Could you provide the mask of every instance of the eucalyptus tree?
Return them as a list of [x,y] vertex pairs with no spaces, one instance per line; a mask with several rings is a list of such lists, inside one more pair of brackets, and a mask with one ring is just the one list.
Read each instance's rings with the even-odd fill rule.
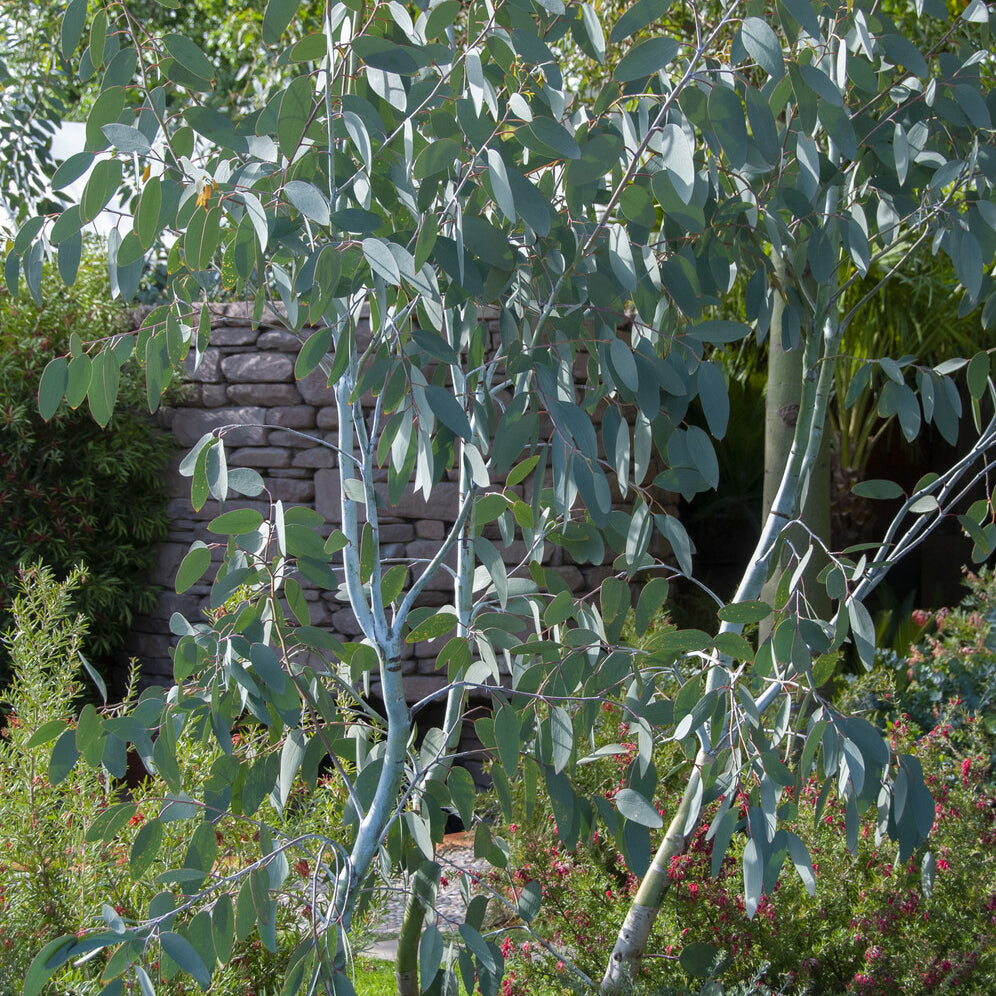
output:
[[[185,865],[159,878],[166,888],[135,923],[104,907],[106,931],[56,940],[38,955],[24,989],[30,996],[65,961],[113,948],[104,976],[111,994],[128,978],[155,992],[150,965],[187,972],[205,986],[237,934],[274,946],[275,905],[293,854],[304,849],[313,871],[300,938],[284,990],[348,993],[348,933],[376,872],[400,868],[412,888],[397,960],[399,992],[456,992],[457,981],[496,994],[504,965],[480,895],[452,935],[429,921],[441,872],[435,855],[448,807],[473,824],[474,790],[452,751],[468,688],[490,693],[495,708],[476,728],[494,757],[495,791],[509,819],[512,779],[547,788],[560,837],[570,847],[603,822],[641,885],[600,985],[611,992],[635,972],[667,886],[669,864],[708,813],[715,863],[741,833],[747,913],[775,883],[787,858],[811,887],[813,870],[782,794],[814,770],[846,800],[848,839],[870,807],[905,861],[925,844],[934,808],[914,757],[896,756],[867,721],[840,715],[818,693],[845,641],[870,665],[875,635],[862,600],[893,563],[949,514],[986,467],[996,428],[982,418],[990,386],[988,353],[926,369],[905,358],[869,358],[890,380],[880,402],[912,436],[923,422],[951,427],[962,413],[955,373],[965,365],[977,439],[966,456],[906,494],[887,482],[865,482],[866,493],[899,502],[881,546],[829,557],[817,583],[832,607],[821,614],[804,570],[819,545],[805,530],[788,540],[822,443],[843,333],[861,316],[860,301],[843,309],[851,284],[895,246],[928,244],[949,256],[967,301],[991,323],[996,303],[988,267],[996,242],[987,7],[972,0],[940,53],[922,52],[877,8],[789,0],[766,20],[763,5],[731,3],[706,21],[688,7],[689,35],[629,40],[664,16],[663,0],[639,0],[610,27],[608,41],[629,46],[597,95],[578,97],[557,61],[566,46],[600,62],[608,42],[594,7],[551,0],[327,3],[321,28],[286,46],[298,0],[268,0],[261,42],[297,73],[246,115],[206,106],[215,68],[192,38],[139,34],[122,1],[71,0],[62,23],[63,53],[103,72],[103,88],[87,120],[88,149],[59,168],[57,184],[94,166],[80,204],[26,221],[6,259],[7,282],[34,284],[49,255],[71,283],[82,232],[130,171],[139,187],[132,229],[111,239],[110,270],[124,298],[134,290],[145,254],[170,239],[170,297],[134,335],[74,344],[41,378],[41,412],[87,401],[99,422],[113,409],[119,363],[135,351],[146,364],[150,410],[184,359],[196,364],[210,342],[209,298],[219,284],[263,313],[273,303],[301,342],[296,375],[322,368],[337,410],[341,529],[307,509],[227,507],[209,526],[226,548],[207,623],[176,619],[175,688],[147,694],[128,719],[86,712],[75,725],[48,728],[55,779],[79,760],[119,772],[129,742],[165,782],[164,810],[131,852],[136,875],[151,866],[163,821],[189,820],[193,830]],[[730,406],[715,354],[730,343],[772,335],[801,354],[801,403],[782,480],[737,592],[711,632],[662,628],[638,650],[621,641],[636,586],[635,629],[643,636],[675,577],[693,577],[693,551],[680,522],[661,505],[662,490],[692,494],[718,487],[713,440],[725,435]],[[448,474],[458,481],[452,528],[426,562],[390,564],[381,543],[380,516],[410,486],[428,497]],[[581,796],[572,778],[601,700],[621,700],[640,750],[615,801]],[[285,839],[258,811],[266,798],[279,813],[298,777],[311,785],[321,764],[349,783],[348,839]],[[421,709],[406,704],[402,643],[445,637],[438,662],[448,675],[444,724],[413,740]],[[194,504],[262,494],[259,475],[227,464],[223,431],[206,435],[184,461]],[[354,613],[363,639],[344,646],[311,625],[298,578],[338,592]],[[687,791],[665,829],[655,806],[654,742],[675,738],[688,754]],[[262,844],[258,862],[230,873],[216,870],[212,819],[253,820]],[[573,595],[542,562],[549,543],[612,570],[598,591]],[[216,740],[219,755],[199,796],[186,794],[173,747],[185,735]],[[268,728],[273,752],[246,758],[230,736],[240,721]],[[985,501],[959,519],[985,557],[996,535]],[[440,571],[453,576],[453,603],[439,610],[418,606],[420,594]],[[508,863],[502,834],[478,823],[476,849],[500,868]],[[210,550],[195,543],[177,575],[181,589],[210,568]],[[705,317],[742,278],[745,313],[735,320]],[[377,674],[387,712],[382,722],[355,689]],[[527,926],[541,900],[538,883],[525,885],[514,909]],[[111,837],[131,811],[121,802],[93,832]],[[172,90],[187,95],[181,114],[166,113]],[[944,5],[924,3],[920,16],[947,20]],[[707,428],[685,419],[698,398]],[[770,620],[770,636],[755,642],[751,626]],[[762,584],[775,574],[774,598],[761,602]]]

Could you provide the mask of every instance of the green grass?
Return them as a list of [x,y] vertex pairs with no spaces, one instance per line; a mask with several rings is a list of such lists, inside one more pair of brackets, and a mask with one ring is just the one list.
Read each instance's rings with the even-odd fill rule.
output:
[[397,987],[393,962],[376,959],[362,958],[357,961],[355,977],[353,981],[357,996],[396,996]]
[[[356,970],[353,982],[357,996],[396,996],[397,990],[394,962],[371,958],[359,958],[356,963]],[[465,990],[462,981],[459,985],[459,996],[465,996]]]

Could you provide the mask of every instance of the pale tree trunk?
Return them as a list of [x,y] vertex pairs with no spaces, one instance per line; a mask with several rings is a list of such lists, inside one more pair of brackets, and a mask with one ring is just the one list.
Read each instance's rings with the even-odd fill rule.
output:
[[[394,812],[403,778],[410,721],[404,690],[398,633],[388,623],[380,598],[379,528],[373,482],[374,448],[379,409],[374,412],[372,429],[368,434],[360,401],[350,401],[356,374],[354,360],[351,369],[340,379],[335,391],[339,420],[342,529],[348,541],[343,551],[345,583],[351,607],[364,634],[377,652],[387,722],[386,741],[382,768],[371,806],[361,817],[353,847],[337,878],[333,898],[340,939],[340,954],[344,953],[344,940],[349,931],[359,887],[368,875],[379,848],[385,830]],[[346,490],[350,480],[360,482],[366,496],[366,519],[370,527],[375,554],[368,601],[361,578],[359,559],[360,542],[356,501]]]
[[671,860],[685,851],[691,831],[687,829],[690,821],[693,831],[698,822],[696,798],[699,794],[700,781],[699,770],[706,757],[701,752],[678,808],[654,857],[650,869],[643,879],[618,935],[606,970],[601,989],[603,993],[616,993],[628,979],[635,978],[663,899],[671,885],[670,870]]
[[[841,333],[835,320],[826,318],[822,327],[812,332],[801,351],[802,369],[799,416],[792,430],[792,442],[760,537],[732,602],[758,599],[769,570],[776,543],[787,522],[796,517],[800,493],[819,457],[825,433],[827,410],[833,382],[833,361],[817,362],[817,358],[837,355]],[[682,853],[700,821],[702,796],[701,771],[711,761],[712,745],[707,728],[698,731],[701,745],[681,801],[619,933],[601,985],[602,994],[618,993],[638,975],[640,962],[663,899],[670,887],[670,859]],[[708,672],[706,691],[719,691],[730,682],[729,663],[718,654]],[[761,713],[770,703],[774,683],[756,703]],[[739,631],[740,626],[723,622],[722,631]]]
[[[789,351],[784,348],[780,329],[785,300],[776,288],[769,339],[768,374],[765,404],[765,432],[762,522],[766,520],[771,510],[789,457],[800,412],[804,372],[802,343]],[[791,528],[788,533],[789,542],[796,538],[802,547],[809,547],[809,532],[817,541],[829,548],[831,515],[830,434],[825,432],[818,457],[811,469],[801,519],[803,526]],[[827,559],[816,549],[803,576],[802,586],[816,615],[823,617],[830,607],[825,591],[816,581]],[[761,600],[773,604],[780,572],[776,571],[762,589]],[[769,616],[759,627],[759,640],[763,641],[770,633],[773,617]],[[783,277],[783,267],[776,257],[776,274]]]
[[[420,996],[421,990],[418,972],[418,950],[426,913],[423,903],[413,890],[407,899],[399,936],[395,970],[398,996]],[[457,562],[454,580],[454,606],[457,616],[457,636],[468,637],[472,621],[474,568],[475,560],[473,549],[473,516],[468,516],[462,527],[457,545]],[[455,683],[448,689],[443,727],[445,756],[440,761],[448,769],[450,756],[456,749],[460,740],[466,693],[462,683]],[[461,507],[470,497],[471,484],[461,442],[460,451],[460,479],[459,490]]]

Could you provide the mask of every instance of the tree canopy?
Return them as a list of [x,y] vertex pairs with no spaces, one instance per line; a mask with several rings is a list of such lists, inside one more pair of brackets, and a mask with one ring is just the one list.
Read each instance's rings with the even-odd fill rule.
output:
[[[293,782],[331,764],[350,785],[349,839],[307,841],[323,901],[314,903],[284,991],[352,992],[346,969],[351,918],[381,864],[406,870],[413,888],[398,955],[399,992],[455,992],[456,978],[496,994],[504,964],[477,903],[453,938],[424,923],[441,871],[434,857],[446,807],[473,821],[473,792],[451,756],[469,688],[489,692],[495,711],[477,727],[492,756],[497,795],[507,800],[510,778],[544,779],[562,840],[569,846],[603,823],[642,884],[601,984],[612,992],[636,969],[668,883],[667,868],[713,802],[713,852],[720,861],[734,833],[747,835],[742,865],[748,914],[788,861],[810,886],[813,872],[782,796],[814,770],[846,800],[848,838],[870,808],[905,860],[925,843],[934,808],[914,757],[896,756],[868,721],[839,714],[818,690],[845,642],[869,665],[876,637],[863,600],[887,569],[946,516],[957,514],[984,558],[996,539],[990,503],[959,507],[994,441],[988,352],[927,367],[908,356],[864,358],[858,381],[876,367],[888,378],[878,405],[912,439],[925,423],[953,436],[963,408],[955,375],[964,368],[977,439],[965,457],[906,492],[888,482],[864,482],[864,493],[898,503],[882,545],[828,555],[818,580],[831,609],[820,614],[804,570],[819,543],[809,533],[787,542],[823,440],[844,331],[862,315],[851,288],[900,245],[886,281],[921,244],[950,258],[966,311],[980,306],[987,327],[996,315],[991,267],[996,241],[989,9],[974,0],[953,20],[937,0],[916,6],[930,30],[923,51],[879,6],[791,1],[669,14],[676,38],[656,28],[670,5],[641,0],[605,26],[592,4],[545,0],[326,3],[322,24],[295,40],[297,0],[268,0],[260,40],[288,73],[247,109],[216,105],[217,65],[188,34],[147,35],[121,2],[70,1],[62,21],[61,54],[103,81],[87,120],[87,149],[59,167],[56,186],[94,166],[80,203],[26,220],[5,260],[8,284],[22,271],[33,291],[49,255],[71,284],[84,230],[129,175],[137,188],[133,226],[110,238],[110,272],[123,299],[134,294],[147,253],[169,241],[169,298],[134,335],[74,344],[47,367],[38,392],[43,415],[87,397],[98,421],[114,407],[119,363],[135,351],[146,366],[150,410],[185,358],[196,364],[210,341],[209,301],[218,288],[253,301],[257,318],[273,303],[301,341],[296,376],[323,369],[337,412],[342,524],[271,501],[267,515],[238,507],[238,495],[261,495],[259,475],[226,464],[224,432],[207,434],[183,463],[195,502],[234,502],[210,524],[226,554],[213,588],[214,622],[176,622],[175,690],[144,696],[128,725],[109,718],[52,730],[54,778],[79,760],[117,770],[129,742],[166,783],[162,819],[254,818],[267,796],[279,812]],[[694,552],[680,521],[661,507],[662,490],[691,495],[718,487],[714,441],[726,433],[730,407],[720,359],[728,344],[773,337],[802,355],[799,414],[778,492],[736,593],[709,631],[668,628],[638,648],[621,639],[636,586],[636,633],[645,634],[673,579],[694,576]],[[133,974],[144,988],[157,951],[206,986],[235,909],[240,930],[271,943],[274,905],[294,843],[263,827],[255,866],[211,878],[214,856],[200,823],[185,864],[140,922],[126,924],[105,906],[106,932],[54,941],[36,959],[24,991],[33,995],[59,963],[109,947],[108,988]],[[425,563],[390,565],[380,543],[379,512],[411,486],[426,496],[450,473],[459,483],[452,529]],[[621,701],[640,752],[615,803],[578,794],[572,776],[603,698]],[[446,720],[416,747],[400,659],[402,643],[447,637],[438,662],[448,675]],[[364,637],[345,647],[311,626],[297,596],[299,576],[341,592]],[[689,762],[686,794],[665,822],[654,807],[653,741],[663,736],[682,742]],[[612,569],[599,591],[575,597],[542,566],[547,543]],[[173,750],[181,736],[214,737],[220,756],[199,798],[186,795]],[[564,73],[562,52],[601,64],[609,43],[626,49],[595,94]],[[240,757],[230,732],[241,721],[269,728],[272,754]],[[418,595],[441,570],[454,579],[451,605],[421,609]],[[483,528],[492,522],[526,553],[512,571]],[[382,723],[356,691],[371,672],[378,676],[387,713]],[[182,584],[208,571],[211,552],[201,543],[184,560]],[[711,317],[738,280],[745,284],[741,315]],[[501,834],[480,824],[480,853],[502,864]],[[527,924],[541,897],[525,887],[516,911]],[[695,398],[705,413],[704,429],[686,418]],[[768,575],[777,578],[771,602],[759,600]],[[485,311],[497,312],[499,334],[488,335]]]

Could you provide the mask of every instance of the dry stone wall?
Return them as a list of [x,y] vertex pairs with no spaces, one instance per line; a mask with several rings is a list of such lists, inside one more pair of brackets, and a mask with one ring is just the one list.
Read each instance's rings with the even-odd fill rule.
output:
[[[179,448],[169,471],[171,533],[161,546],[153,580],[165,589],[153,614],[137,619],[126,655],[139,657],[146,682],[172,683],[170,618],[175,612],[192,621],[202,618],[209,604],[209,575],[180,596],[173,588],[177,568],[193,541],[218,543],[205,527],[218,513],[217,502],[209,501],[196,513],[190,504],[189,481],[178,474],[181,457],[206,433],[217,430],[224,434],[228,466],[253,468],[263,475],[267,491],[257,500],[237,499],[225,507],[255,507],[266,517],[270,500],[316,508],[325,518],[330,532],[341,520],[337,454],[324,443],[336,442],[337,412],[324,375],[318,370],[301,381],[294,380],[294,363],[301,340],[276,325],[276,317],[269,313],[258,326],[242,304],[212,307],[212,336],[199,368],[190,371],[181,401],[158,412],[159,423],[174,436]],[[412,492],[380,515],[384,556],[406,562],[431,557],[451,526],[458,503],[456,481],[442,481],[426,500]],[[302,579],[313,625],[326,629],[344,641],[356,640],[360,631],[347,604]],[[446,684],[444,676],[435,671],[439,642],[405,646],[408,700],[415,702]],[[574,564],[562,549],[547,543],[544,563],[558,572],[574,592],[591,592],[608,574],[608,567]],[[442,605],[452,600],[450,577],[442,571],[423,593],[419,605]],[[524,555],[523,543],[517,542],[506,550],[506,562],[512,567]],[[485,316],[497,336],[497,317]],[[386,491],[386,470],[379,484]]]

